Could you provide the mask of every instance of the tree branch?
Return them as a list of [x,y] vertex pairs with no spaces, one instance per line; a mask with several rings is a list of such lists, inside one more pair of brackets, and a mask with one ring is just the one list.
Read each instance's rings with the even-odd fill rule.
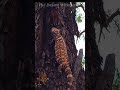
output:
[[75,90],[76,90],[76,83],[79,73],[80,70],[82,66],[81,64],[83,55],[83,49],[80,49],[79,52],[78,57],[77,57],[74,65],[74,69],[73,73],[75,80],[75,88],[74,86]]
[[75,7],[76,8],[81,7],[85,13],[85,9],[83,5],[84,4],[81,4]]
[[112,84],[114,79],[115,71],[115,55],[113,52],[112,54],[108,54],[106,58],[106,59],[103,72],[101,74],[98,78],[97,83],[96,81],[96,86],[95,90],[105,90],[106,87],[106,90],[112,90]]
[[110,25],[109,24],[113,19],[115,17],[118,15],[120,15],[120,13],[119,9],[115,12],[107,19],[106,26]]
[[79,35],[80,37],[85,31],[86,30],[82,31]]
[[83,54],[83,49],[81,49],[80,48],[79,53],[74,65],[74,72],[75,82],[77,78],[82,65],[81,65]]
[[120,15],[120,13],[119,8],[118,10],[111,15],[112,16],[106,16],[108,17],[106,21],[107,22],[101,23],[103,22],[99,22],[101,27],[100,31],[99,38],[98,42],[100,42],[101,34],[103,34],[103,30],[102,32],[104,26],[108,32],[109,32],[107,28],[110,22],[111,23],[113,19],[113,18],[117,16],[118,15]]
[[76,8],[81,7],[85,13],[85,9],[83,5],[84,4],[79,4],[81,5],[75,6],[73,4],[72,11],[75,11]]

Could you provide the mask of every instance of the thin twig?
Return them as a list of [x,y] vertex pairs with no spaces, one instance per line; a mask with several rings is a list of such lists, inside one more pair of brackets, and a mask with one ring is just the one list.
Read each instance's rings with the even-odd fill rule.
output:
[[86,30],[82,31],[79,35],[80,37],[85,31]]

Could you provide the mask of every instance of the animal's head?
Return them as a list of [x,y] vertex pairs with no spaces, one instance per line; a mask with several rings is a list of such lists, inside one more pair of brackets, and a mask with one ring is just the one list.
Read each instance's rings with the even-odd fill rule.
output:
[[60,29],[55,28],[53,27],[51,31],[53,35],[57,35],[60,34]]

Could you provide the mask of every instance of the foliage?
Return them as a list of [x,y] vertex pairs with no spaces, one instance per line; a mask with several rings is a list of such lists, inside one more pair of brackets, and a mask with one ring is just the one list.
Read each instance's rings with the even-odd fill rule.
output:
[[77,16],[77,21],[78,23],[82,22],[81,16],[79,16],[81,15]]
[[85,63],[85,57],[83,57],[82,62],[83,66]]
[[82,61],[82,66],[85,70],[85,56],[83,56]]
[[[78,7],[77,9],[76,7],[76,20],[77,24],[83,22],[83,21],[85,17],[83,13],[86,13],[82,10],[79,10],[83,8],[82,7]],[[78,41],[80,40],[83,41],[84,40],[85,42],[85,37],[84,33],[82,33],[81,36]],[[85,56],[83,56],[82,61],[82,67],[85,68]],[[77,5],[83,4],[81,5],[85,6],[84,3],[77,3]],[[84,31],[82,31],[80,30],[80,33]],[[81,12],[82,11],[84,12]],[[78,25],[78,27],[79,27],[79,26]]]
[[77,7],[79,8],[76,8],[76,19],[77,23],[81,23],[84,17],[80,9],[81,9],[81,7]]

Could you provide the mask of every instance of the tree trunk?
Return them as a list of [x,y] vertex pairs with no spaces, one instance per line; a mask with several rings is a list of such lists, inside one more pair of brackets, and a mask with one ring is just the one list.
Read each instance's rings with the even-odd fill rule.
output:
[[85,36],[86,44],[86,58],[85,56],[86,64],[86,69],[85,67],[86,71],[86,82],[85,80],[86,84],[85,83],[86,87],[85,85],[86,89],[87,90],[95,90],[96,83],[97,79],[99,76],[101,72],[101,68],[100,66],[102,63],[102,58],[99,53],[97,44],[96,43],[95,31],[94,24],[95,23],[94,20],[95,13],[93,9],[94,9],[95,2],[96,3],[98,2],[91,0],[88,1],[86,1],[86,38]]
[[97,82],[96,86],[96,90],[112,90],[112,86],[114,78],[115,72],[115,54],[110,54],[108,55],[107,55],[105,63],[104,69],[102,73]]
[[[111,84],[113,80],[114,71],[114,59],[110,61],[109,61],[106,59],[107,60],[105,66],[105,70],[102,72],[101,70],[102,58],[99,53],[97,44],[96,43],[96,42],[94,23],[97,22],[100,24],[100,31],[99,40],[100,42],[100,38],[104,26],[107,30],[107,28],[109,24],[113,19],[116,15],[118,15],[119,10],[118,10],[110,16],[107,19],[107,16],[104,10],[103,3],[103,1],[102,0],[96,1],[98,0],[88,0],[90,1],[86,1],[86,60],[85,58],[86,62],[86,89],[89,90],[97,90],[98,88],[97,86],[101,87],[99,88],[100,90],[104,89],[106,90],[111,89],[106,85],[111,85],[112,87],[112,84]],[[104,87],[100,86],[98,84],[100,79],[102,79],[101,82],[105,80],[106,80],[104,84]],[[109,76],[107,72],[106,73],[107,69],[109,73],[111,71],[110,75],[111,76],[105,79],[106,76]],[[114,58],[114,55],[110,55],[107,57],[111,57]],[[112,65],[113,66],[111,69],[110,65]],[[106,74],[108,75],[103,75],[102,73]],[[107,68],[109,67],[110,69]],[[102,84],[103,86],[103,83]]]
[[[35,32],[36,44],[35,42],[36,50],[35,52],[36,54],[35,66],[36,70],[36,77],[44,78],[44,80],[40,79],[40,85],[36,87],[36,90],[67,90],[67,80],[66,75],[63,71],[61,74],[58,70],[58,63],[56,62],[54,46],[54,41],[53,37],[51,33],[51,28],[54,27],[59,28],[62,36],[64,38],[67,48],[67,50],[69,58],[70,66],[73,73],[74,64],[76,60],[77,56],[77,51],[75,45],[74,39],[74,35],[78,35],[78,30],[76,26],[75,17],[75,12],[72,11],[72,14],[71,12],[72,8],[68,6],[68,7],[63,6],[59,7],[51,7],[47,6],[45,7],[44,5],[67,4],[71,5],[70,4],[69,2],[67,3],[62,3],[58,2],[58,3],[53,2],[51,3],[35,3],[35,19],[36,25]],[[79,90],[79,88],[75,89],[78,90]]]

